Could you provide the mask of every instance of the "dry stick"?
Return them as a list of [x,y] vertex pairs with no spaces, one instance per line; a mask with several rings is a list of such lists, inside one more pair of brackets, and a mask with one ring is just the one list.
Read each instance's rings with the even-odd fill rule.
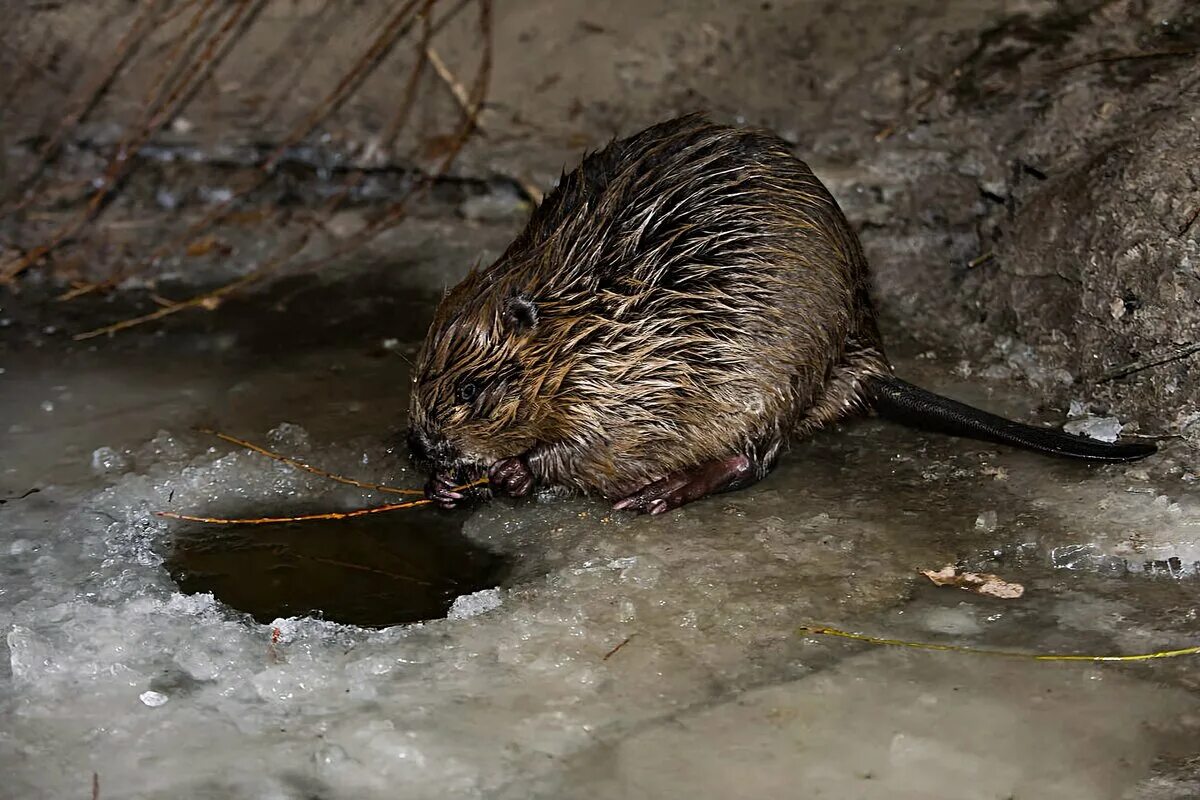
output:
[[267,0],[239,0],[233,12],[213,35],[209,38],[195,64],[183,69],[183,77],[179,80],[155,113],[131,142],[127,139],[110,162],[102,184],[90,200],[84,213],[66,236],[54,240],[54,248],[63,240],[75,236],[81,228],[100,214],[106,200],[135,167],[135,156],[156,132],[189,103],[193,95],[208,79],[213,71],[229,52],[232,45],[246,29],[246,21],[254,18]]
[[411,23],[408,19],[419,0],[409,0],[406,4],[396,13],[370,47],[350,71],[339,82],[332,93],[303,120],[295,126],[285,140],[267,160],[261,168],[266,172],[271,171],[279,159],[283,156],[290,145],[286,143],[288,139],[299,139],[342,105],[359,83],[376,67],[383,56],[390,52],[396,40],[409,29]]
[[1122,61],[1166,57],[1179,57],[1194,56],[1200,53],[1200,49],[1194,48],[1170,48],[1157,50],[1128,53],[1119,53],[1089,58],[1055,67],[1049,70],[1050,74],[1056,74],[1092,65]]
[[434,584],[410,575],[396,573],[360,564],[322,557],[293,554],[298,557],[308,560],[340,567],[378,574],[398,581],[408,581],[429,587]]
[[156,516],[173,519],[214,524],[243,524],[247,525],[287,523],[292,522],[323,520],[341,520],[429,504],[429,499],[417,500],[362,509],[349,512],[331,512],[283,517],[233,518],[217,518],[189,515],[166,511],[155,512]]
[[293,127],[277,147],[260,166],[255,178],[187,228],[184,233],[157,248],[146,258],[133,267],[107,280],[76,288],[58,297],[64,302],[103,288],[110,288],[118,282],[155,264],[161,259],[227,216],[238,201],[264,184],[271,176],[273,168],[285,153],[331,113],[337,109],[378,63],[382,55],[389,51],[399,37],[407,31],[406,19],[418,0],[410,0],[390,21],[368,49],[302,123]]
[[87,88],[71,110],[63,117],[54,133],[40,150],[37,163],[32,171],[19,185],[16,194],[20,196],[30,189],[40,177],[44,169],[57,153],[63,141],[96,105],[114,81],[118,73],[145,37],[145,27],[153,17],[158,0],[143,0],[142,10],[116,45],[108,67]]
[[638,634],[634,633],[627,637],[610,650],[603,656],[602,661],[607,661],[627,644]]
[[[44,31],[39,35],[35,36],[30,29],[12,37],[13,41],[0,41],[0,46],[4,47],[11,62],[15,62],[13,72],[16,76],[8,85],[7,90],[0,98],[0,107],[7,110],[11,108],[26,83],[36,75],[46,81],[52,81],[55,77],[40,62],[51,60],[56,43]],[[17,49],[16,40],[38,40],[41,46],[27,53]],[[27,28],[33,28],[31,23]]]
[[283,91],[277,91],[256,113],[253,128],[263,130],[280,117],[282,108],[294,101],[296,90],[305,74],[311,70],[316,61],[315,54],[332,41],[340,28],[354,18],[335,3],[325,2],[308,18],[293,24],[288,36],[258,65],[254,74],[249,76],[245,83],[251,87],[270,85],[285,87]]
[[990,250],[972,259],[967,265],[968,268],[975,268],[991,260],[995,257],[994,251]]
[[406,126],[415,101],[416,92],[423,74],[426,61],[420,54],[428,47],[434,32],[431,22],[431,11],[437,0],[427,0],[420,13],[422,21],[422,36],[417,50],[418,54],[414,61],[414,65],[410,72],[397,112],[389,123],[380,139],[380,149],[385,152],[390,151],[401,130]]
[[[428,45],[423,51],[425,57],[429,60],[440,79],[447,85],[463,112],[469,116],[473,116],[476,112],[471,105],[471,100],[465,89],[452,73],[435,49]],[[482,127],[476,121],[476,128],[482,133]]]
[[[159,104],[158,100],[175,69],[175,63],[182,56],[188,43],[207,17],[216,0],[205,0],[204,5],[196,12],[177,37],[171,50],[164,60],[162,69],[143,100],[143,112],[137,128],[148,124]],[[59,229],[49,243],[35,249],[24,258],[13,262],[0,271],[0,283],[6,283],[55,247],[63,240],[86,224],[86,215],[80,218],[73,227],[69,225]],[[135,137],[132,131],[118,143],[116,152],[106,167],[104,180],[119,169],[124,160],[124,154]]]
[[[156,516],[173,519],[213,524],[240,524],[247,525],[270,524],[323,520],[340,520],[426,505],[432,502],[427,498],[399,503],[389,504],[346,512],[329,512],[283,517],[227,518],[206,517],[182,514],[166,511],[155,511]],[[482,478],[473,482],[455,487],[452,491],[461,491],[486,484],[488,478]]]
[[1181,226],[1178,233],[1179,237],[1183,237],[1192,226],[1196,223],[1197,219],[1200,219],[1200,206],[1197,206]]
[[1100,377],[1098,382],[1103,383],[1143,371],[1161,365],[1178,361],[1200,352],[1200,343],[1192,343],[1178,347],[1169,354],[1160,358],[1136,361],[1111,370]]
[[[198,0],[185,0],[176,7],[170,9],[155,22],[156,29],[163,29],[194,4]],[[0,216],[15,213],[39,199],[39,195],[27,191],[16,201],[0,208]],[[159,79],[143,101],[143,120],[148,119],[150,112],[150,107],[170,72],[171,68],[165,68],[160,74]],[[94,181],[90,178],[73,180],[58,186],[53,190],[55,194],[81,192],[89,189]],[[170,60],[174,60],[182,50],[190,28],[184,32],[183,39],[177,41],[177,46],[171,55]],[[91,105],[98,101],[105,89],[101,89],[93,99]],[[132,46],[140,45],[141,39]],[[77,118],[73,124],[79,123]],[[89,113],[90,108],[83,113]]]
[[[192,90],[204,82],[221,57],[215,57],[222,42],[252,5],[253,0],[238,0],[238,4],[220,28],[208,40],[198,60],[199,69],[180,80],[150,120],[130,142],[122,144],[110,161],[99,186],[93,194],[83,212],[74,222],[63,226],[47,241],[0,271],[0,283],[8,283],[28,267],[53,251],[66,240],[73,237],[97,215],[111,192],[128,173],[137,153],[153,134],[175,115]],[[207,10],[213,0],[209,0],[200,13]]]
[[341,483],[364,489],[394,494],[419,496],[423,493],[419,490],[397,488],[381,484],[365,482],[335,474],[286,456],[273,452],[251,442],[234,437],[212,429],[204,428],[196,428],[198,432],[209,434],[235,445],[240,446],[259,454],[301,470]]
[[197,307],[215,307],[221,299],[239,289],[254,283],[270,272],[272,268],[261,268],[233,282],[206,293],[181,301],[176,301],[153,312],[96,329],[74,335],[73,340],[80,341],[117,332],[134,326],[169,316],[186,308]]
[[[301,264],[298,269],[315,269],[361,247],[376,236],[398,223],[406,215],[408,203],[415,197],[429,189],[437,178],[444,174],[464,145],[475,126],[475,114],[469,114],[456,135],[450,150],[440,163],[436,172],[426,176],[387,210],[383,216],[372,223],[341,247],[326,255]],[[187,308],[202,307],[214,308],[220,299],[263,278],[280,267],[304,246],[313,229],[309,227],[289,254],[270,260],[266,265],[239,279],[214,290],[140,316],[75,335],[74,340],[79,341],[106,334],[110,334],[171,315]],[[481,30],[484,35],[484,45],[480,68],[473,88],[472,107],[477,114],[490,75],[491,59],[491,11],[490,0],[479,0],[481,8]],[[348,185],[330,201],[335,209],[350,189]]]
[[848,632],[825,626],[802,626],[799,631],[806,634],[826,635],[849,639],[876,645],[897,646],[918,649],[969,654],[1029,659],[1039,661],[1127,662],[1132,662],[1188,655],[1200,654],[1200,646],[1130,655],[1099,655],[1043,654],[979,649],[965,646],[925,643],[875,637]]
[[448,152],[431,175],[427,176],[412,190],[396,202],[379,217],[357,234],[331,253],[296,266],[297,270],[317,269],[326,264],[360,248],[379,235],[399,223],[405,217],[408,202],[414,197],[430,188],[436,179],[445,173],[462,149],[476,125],[475,117],[481,105],[490,77],[492,51],[491,30],[491,0],[478,0],[480,7],[480,29],[483,40],[481,62],[472,91],[472,113],[467,115],[455,137]]

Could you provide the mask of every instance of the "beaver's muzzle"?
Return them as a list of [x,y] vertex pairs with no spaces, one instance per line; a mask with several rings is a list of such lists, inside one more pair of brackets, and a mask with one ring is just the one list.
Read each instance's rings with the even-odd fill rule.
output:
[[452,445],[444,438],[431,435],[418,427],[410,427],[407,437],[411,460],[415,463],[429,467],[440,467],[453,464],[457,459],[457,453]]

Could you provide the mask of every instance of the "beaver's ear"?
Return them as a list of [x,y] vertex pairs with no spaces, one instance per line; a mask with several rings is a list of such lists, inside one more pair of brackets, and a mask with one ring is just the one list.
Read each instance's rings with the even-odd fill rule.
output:
[[505,303],[503,318],[506,324],[522,332],[531,329],[538,323],[538,308],[534,301],[527,296],[519,294],[511,297]]

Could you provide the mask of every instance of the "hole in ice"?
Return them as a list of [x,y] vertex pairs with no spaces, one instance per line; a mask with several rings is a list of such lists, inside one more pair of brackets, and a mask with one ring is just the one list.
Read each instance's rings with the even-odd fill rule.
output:
[[[474,545],[460,533],[461,516],[417,509],[341,521],[318,521],[265,525],[179,527],[171,542],[165,565],[176,583],[185,594],[211,592],[216,598],[264,623],[283,617],[310,615],[337,622],[367,627],[379,627],[445,617],[456,597],[496,586],[508,574],[508,563],[502,556]],[[258,509],[245,517],[263,513]]]

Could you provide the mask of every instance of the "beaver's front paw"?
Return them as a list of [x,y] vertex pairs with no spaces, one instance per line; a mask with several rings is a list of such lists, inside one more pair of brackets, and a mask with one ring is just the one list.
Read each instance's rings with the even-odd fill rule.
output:
[[426,498],[439,507],[445,509],[452,509],[466,496],[461,492],[456,490],[458,486],[453,477],[443,473],[438,473],[430,477],[424,488]]
[[521,497],[529,494],[533,488],[534,480],[533,475],[525,461],[520,456],[498,460],[489,468],[488,475],[489,484],[495,492],[503,492],[514,497]]

